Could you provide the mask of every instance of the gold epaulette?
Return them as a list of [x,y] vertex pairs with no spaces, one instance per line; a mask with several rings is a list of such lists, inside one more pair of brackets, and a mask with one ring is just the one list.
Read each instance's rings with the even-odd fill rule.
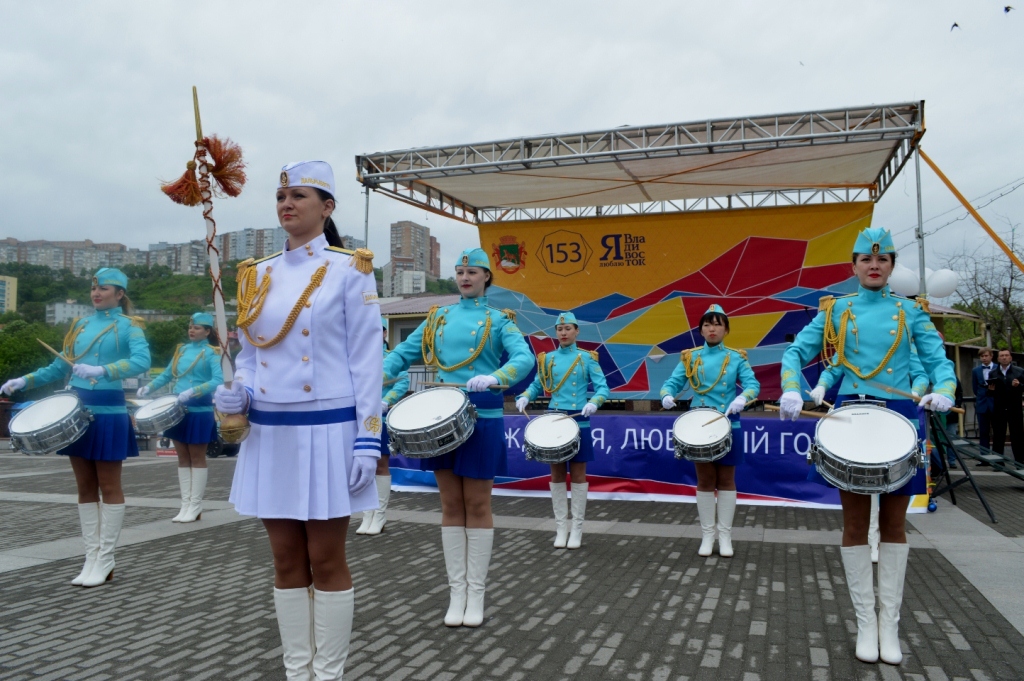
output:
[[219,355],[218,356],[223,354],[223,351],[221,347],[217,346],[211,346],[212,350],[214,351],[215,355]]
[[916,303],[915,307],[918,307],[924,311],[925,313],[930,314],[930,304],[927,298],[918,295],[915,299]]
[[824,296],[819,299],[819,311],[825,311],[831,302],[835,300],[835,296],[827,295],[829,296]]
[[429,319],[435,316],[440,308],[440,306],[438,305],[433,305],[428,311],[427,315],[427,319]]
[[538,365],[542,365],[546,356],[547,352],[541,352],[537,354],[537,361]]
[[120,315],[130,320],[132,326],[142,329],[146,328],[145,322],[143,318],[138,316]]
[[360,273],[369,274],[373,272],[373,265],[372,260],[374,255],[373,252],[366,248],[357,248],[354,251],[328,245],[327,250],[347,254],[351,256],[350,265],[355,267]]
[[516,316],[516,312],[508,308],[504,308],[499,311],[503,314],[515,325],[517,320]]
[[688,367],[690,365],[690,361],[692,356],[692,349],[685,349],[680,354],[680,360],[684,365]]
[[597,351],[590,350],[592,351],[587,351],[594,361],[599,361],[599,356]]
[[726,347],[730,350],[736,352],[742,356],[744,360],[748,360],[748,356],[746,351],[742,349],[731,348],[727,346]]

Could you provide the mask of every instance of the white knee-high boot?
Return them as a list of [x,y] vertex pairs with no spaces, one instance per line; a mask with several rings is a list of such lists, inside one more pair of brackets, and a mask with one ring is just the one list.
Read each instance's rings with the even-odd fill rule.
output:
[[378,493],[378,499],[379,505],[377,510],[373,511],[370,525],[364,533],[368,535],[376,535],[380,534],[386,522],[386,513],[389,501],[391,486],[391,475],[385,476],[376,476],[375,480]]
[[186,515],[189,507],[191,491],[191,481],[192,469],[188,467],[177,467],[181,499],[181,507],[178,514],[172,520],[172,522],[181,522],[182,518]]
[[313,681],[312,667],[314,650],[312,591],[310,587],[290,589],[274,589],[274,601],[283,651],[283,661],[288,681]]
[[208,468],[191,468],[191,487],[189,505],[185,513],[178,522],[187,523],[199,520],[203,511],[202,503],[208,476]]
[[879,517],[879,503],[880,495],[874,493],[871,497],[871,506],[869,520],[868,541],[871,551],[871,559],[873,563],[877,563],[879,558],[879,544],[880,540]]
[[588,483],[571,483],[572,501],[571,505],[572,515],[572,520],[571,529],[568,541],[566,545],[568,549],[578,549],[581,545],[589,485]]
[[558,483],[551,482],[550,486],[554,516],[556,523],[556,536],[554,542],[554,548],[566,548],[568,537],[568,507],[566,487],[564,482]]
[[732,557],[734,553],[731,541],[731,533],[735,512],[737,496],[737,490],[717,490],[717,503],[719,552],[722,557]]
[[712,555],[715,537],[716,496],[714,492],[708,492],[696,491],[696,502],[700,524],[702,531],[702,542],[698,552],[700,556],[707,557]]
[[96,561],[91,572],[83,580],[82,587],[93,587],[98,586],[112,579],[115,565],[114,554],[115,547],[121,531],[125,509],[125,504],[110,504],[100,503],[100,523],[99,534],[100,544]]
[[484,615],[484,599],[486,584],[486,579],[493,546],[494,529],[466,528],[467,544],[467,561],[466,565],[467,597],[465,615],[463,619],[463,626],[470,627],[478,627],[483,623]]
[[316,681],[342,681],[349,650],[354,608],[354,588],[345,591],[325,592],[314,589],[313,610],[315,649],[312,665]]
[[867,544],[850,547],[840,547],[848,588],[857,618],[856,658],[864,662],[871,663],[877,662],[879,655],[878,623],[875,612],[875,596],[873,586],[873,573],[870,548]]
[[95,502],[78,505],[78,509],[83,539],[85,546],[85,562],[79,575],[72,580],[72,584],[81,586],[93,569],[99,553],[100,543],[99,504]]
[[448,580],[450,588],[450,604],[444,619],[444,625],[451,627],[462,626],[466,610],[467,592],[467,541],[466,528],[462,526],[448,527],[442,526],[442,543]]
[[879,654],[882,661],[894,665],[900,664],[902,660],[902,653],[899,640],[898,629],[909,549],[909,544],[879,543],[878,579],[879,611],[878,620]]

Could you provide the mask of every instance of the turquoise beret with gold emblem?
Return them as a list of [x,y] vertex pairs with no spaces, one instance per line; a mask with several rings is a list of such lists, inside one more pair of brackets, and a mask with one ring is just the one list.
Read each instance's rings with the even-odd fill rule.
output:
[[569,324],[573,324],[578,326],[578,322],[574,314],[574,313],[568,311],[558,314],[556,325]]
[[115,268],[101,268],[94,274],[94,281],[97,285],[102,286],[108,285],[117,286],[125,290],[128,288],[128,278],[123,272]]
[[864,254],[895,253],[896,251],[890,231],[880,227],[872,227],[864,230],[859,234],[855,242],[853,249],[853,254]]
[[214,327],[214,318],[212,314],[205,312],[195,312],[190,319],[191,323],[195,325],[205,326]]
[[480,248],[465,249],[458,258],[455,266],[483,267],[491,271],[491,265],[488,257],[485,251]]

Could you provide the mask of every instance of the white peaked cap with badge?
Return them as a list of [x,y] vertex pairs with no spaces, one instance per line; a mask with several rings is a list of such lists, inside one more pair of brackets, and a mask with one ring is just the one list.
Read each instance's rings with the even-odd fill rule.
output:
[[283,188],[287,187],[306,186],[323,190],[335,196],[334,174],[332,168],[327,162],[314,160],[289,163],[282,168],[278,185]]

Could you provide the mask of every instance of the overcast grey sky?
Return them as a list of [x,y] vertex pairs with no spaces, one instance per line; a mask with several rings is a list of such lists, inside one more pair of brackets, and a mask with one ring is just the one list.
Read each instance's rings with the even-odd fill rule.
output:
[[[926,99],[925,149],[970,198],[1023,177],[1021,131],[1024,127],[1022,11],[1002,12],[1004,3],[991,0],[808,2],[788,0],[683,2],[527,1],[488,2],[392,1],[365,2],[167,1],[78,2],[0,1],[0,237],[117,241],[135,246],[200,238],[204,231],[199,211],[174,205],[159,192],[159,180],[177,178],[194,148],[190,87],[198,85],[205,132],[231,137],[244,148],[250,180],[240,198],[215,202],[215,216],[221,230],[276,226],[273,194],[280,167],[288,161],[319,158],[333,164],[339,188],[337,221],[343,231],[362,235],[363,203],[352,162],[355,153],[544,133]],[[370,244],[379,266],[388,259],[387,224],[403,218],[426,224],[442,243],[443,271],[459,250],[476,242],[475,228],[372,195]],[[900,231],[916,222],[912,164],[877,205],[875,223]],[[929,267],[939,267],[943,255],[986,240],[974,222],[964,219],[929,237]],[[1003,234],[1022,217],[1023,188],[982,211]],[[925,218],[956,206],[954,198],[924,169]],[[957,210],[927,224],[931,229],[963,213]],[[910,230],[896,238],[900,247],[913,243]],[[916,270],[913,246],[901,251]]]

